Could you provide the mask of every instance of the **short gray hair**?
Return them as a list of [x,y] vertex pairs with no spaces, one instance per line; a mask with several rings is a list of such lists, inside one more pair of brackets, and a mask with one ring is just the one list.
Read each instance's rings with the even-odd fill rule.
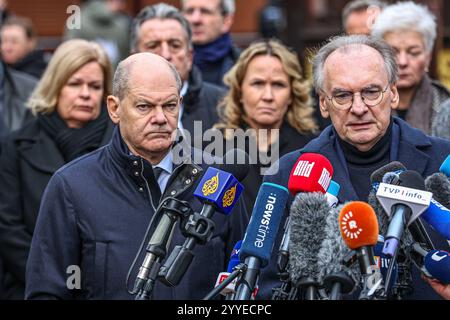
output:
[[387,5],[387,3],[379,0],[355,0],[350,2],[349,2],[344,8],[342,12],[342,20],[344,28],[346,27],[347,20],[351,13],[358,12],[365,10],[366,10],[371,7],[377,7],[381,9],[382,11]]
[[401,2],[388,6],[378,17],[371,31],[373,36],[383,38],[386,33],[408,30],[417,31],[422,35],[427,52],[431,54],[437,34],[437,29],[436,18],[426,6],[417,4],[411,1],[407,2]]
[[[231,15],[235,13],[235,0],[220,0],[220,10],[222,15],[224,16]],[[186,0],[182,0],[182,5],[184,8]]]
[[324,82],[324,65],[328,57],[337,50],[352,46],[361,46],[365,45],[374,49],[380,54],[383,59],[388,76],[389,83],[391,84],[397,82],[398,78],[398,69],[395,56],[395,52],[393,50],[384,40],[376,38],[369,37],[365,35],[352,35],[348,36],[338,36],[330,39],[327,44],[320,49],[314,58],[313,63],[313,83],[316,91],[318,92],[323,88]]
[[149,20],[156,19],[172,19],[178,21],[186,33],[188,45],[190,49],[193,47],[192,42],[192,31],[190,27],[189,23],[179,10],[173,6],[163,3],[159,3],[154,5],[144,7],[138,14],[133,21],[130,38],[130,47],[133,52],[138,52],[138,45],[140,28],[143,23]]
[[[112,92],[114,96],[119,98],[121,102],[125,97],[125,93],[129,88],[129,81],[131,70],[131,62],[127,60],[123,60],[118,65],[114,75],[112,88]],[[182,87],[182,81],[180,76],[178,72],[174,66],[170,62],[166,61],[175,79],[178,92],[180,94]]]

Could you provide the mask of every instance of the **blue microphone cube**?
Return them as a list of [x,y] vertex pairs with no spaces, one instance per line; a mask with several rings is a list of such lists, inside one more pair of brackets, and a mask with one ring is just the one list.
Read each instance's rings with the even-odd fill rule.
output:
[[244,188],[240,182],[231,174],[213,167],[209,167],[194,192],[194,196],[203,203],[208,203],[215,206],[217,211],[221,212],[222,214],[229,215],[234,206],[237,202]]

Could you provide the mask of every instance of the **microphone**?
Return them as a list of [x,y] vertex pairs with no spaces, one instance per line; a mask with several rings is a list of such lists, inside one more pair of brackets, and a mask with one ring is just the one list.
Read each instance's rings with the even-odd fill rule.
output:
[[304,288],[305,300],[313,300],[317,298],[317,289],[319,282],[318,254],[321,248],[321,244],[325,237],[326,218],[330,213],[331,208],[327,203],[324,195],[320,193],[299,193],[295,198],[290,209],[291,223],[291,231],[289,247],[290,257],[289,256],[290,274],[290,278],[293,285],[294,292],[291,296],[296,295],[298,288]]
[[288,197],[288,190],[284,187],[271,183],[263,183],[260,188],[256,200],[239,255],[240,262],[246,265],[247,269],[238,281],[235,300],[249,300],[255,288],[261,267],[262,269],[269,263],[275,240],[282,216],[284,212]]
[[364,202],[355,201],[347,204],[342,208],[339,214],[339,222],[340,232],[345,242],[350,249],[356,251],[361,273],[363,276],[363,290],[360,295],[360,299],[369,299],[382,284],[382,277],[379,269],[375,262],[373,248],[377,244],[379,232],[377,218],[373,209],[370,205]]
[[[168,286],[177,286],[189,267],[194,257],[193,249],[197,243],[204,245],[209,242],[213,234],[215,227],[213,220],[211,218],[216,211],[228,216],[236,204],[244,188],[234,175],[234,174],[243,180],[248,172],[248,161],[242,166],[239,165],[235,166],[226,164],[218,167],[225,168],[234,173],[232,174],[213,167],[208,168],[194,192],[194,197],[204,204],[200,213],[194,212],[186,218],[182,220],[180,226],[182,233],[186,238],[184,244],[176,246],[159,271],[158,276],[161,282]],[[234,149],[225,154],[224,158],[229,156],[233,158],[239,157],[239,154],[246,154],[245,152]]]
[[[235,245],[231,254],[227,269],[227,272],[221,272],[218,276],[215,286],[216,287],[219,285],[228,278],[233,271],[234,268],[240,263],[238,254],[242,245],[242,240],[239,240]],[[237,280],[238,279],[234,279],[231,283],[226,286],[220,293],[226,297],[226,300],[232,300],[233,297],[235,293],[235,288]]]
[[448,155],[446,159],[442,164],[439,170],[440,172],[444,174],[449,178],[450,178],[450,155]]
[[435,173],[425,179],[425,186],[426,190],[433,193],[433,198],[443,206],[450,209],[450,179],[442,173]]
[[424,265],[427,272],[434,278],[443,284],[446,285],[450,284],[450,253],[440,250],[431,250],[426,256],[424,260]]
[[361,275],[359,271],[356,267],[348,267],[342,264],[342,260],[351,252],[348,248],[340,234],[338,219],[340,210],[343,206],[337,208],[332,208],[329,214],[326,218],[326,223],[324,231],[325,238],[323,240],[317,256],[318,274],[318,282],[323,284],[326,289],[330,292],[330,300],[340,300],[342,294],[349,294],[355,289],[355,285],[361,282]]
[[[391,288],[391,285],[395,284],[397,280],[398,274],[398,266],[397,262],[394,262],[393,269],[390,275],[388,269],[392,259],[387,256],[382,252],[384,245],[384,237],[381,235],[379,235],[377,244],[374,248],[374,255],[376,263],[380,270],[382,276],[384,280],[385,285],[388,284]],[[390,288],[385,288],[388,292]],[[388,276],[391,278],[387,281]]]
[[[340,188],[339,184],[331,180],[333,173],[333,167],[327,158],[319,154],[309,153],[303,153],[298,159],[291,172],[288,183],[288,188],[292,195],[304,192],[318,192],[327,194],[327,201],[330,205],[332,207],[336,205],[338,201],[337,196]],[[290,217],[288,217],[285,222],[284,231],[278,254],[277,266],[280,273],[284,273],[286,271],[289,259],[290,222]]]

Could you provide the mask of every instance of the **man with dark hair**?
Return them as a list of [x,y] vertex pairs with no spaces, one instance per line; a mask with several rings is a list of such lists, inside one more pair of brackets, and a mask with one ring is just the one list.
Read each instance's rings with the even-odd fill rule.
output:
[[199,67],[205,80],[224,87],[223,78],[224,74],[232,67],[239,57],[240,51],[232,42],[230,30],[233,23],[235,8],[235,0],[181,0],[182,10],[184,15],[190,23],[193,34],[192,40],[194,44],[194,64]]
[[[132,52],[150,52],[160,55],[173,64],[179,73],[183,84],[181,95],[183,96],[178,127],[185,130],[190,134],[192,146],[196,139],[201,141],[203,131],[212,128],[214,124],[218,122],[217,107],[219,101],[225,94],[225,90],[213,84],[205,82],[199,69],[193,63],[192,33],[188,22],[181,13],[175,7],[162,3],[143,8],[134,20],[131,37],[131,44]],[[194,121],[198,121],[201,126],[202,131],[194,130]]]
[[[320,49],[313,62],[313,74],[314,86],[319,95],[320,109],[322,116],[331,118],[332,125],[328,126],[319,137],[313,140],[302,149],[283,156],[279,161],[279,172],[272,176],[266,176],[265,181],[287,186],[291,170],[302,153],[318,153],[328,158],[334,169],[333,180],[341,186],[338,198],[340,203],[357,200],[368,201],[371,185],[370,176],[376,170],[393,161],[400,161],[407,169],[416,171],[425,178],[438,171],[440,166],[450,152],[450,141],[427,136],[400,119],[392,116],[392,110],[399,106],[399,96],[397,88],[398,70],[393,49],[381,39],[359,36],[336,37]],[[414,266],[409,266],[412,273],[412,279],[405,278],[413,290],[413,294],[405,299],[438,299],[437,295],[422,279]],[[268,298],[271,288],[279,285],[276,273],[276,253],[268,269],[263,271],[260,288],[262,296]],[[426,228],[437,248],[448,251],[449,247],[447,242],[428,226]],[[280,232],[275,248],[279,247],[282,232]]]
[[343,10],[342,16],[343,27],[347,35],[357,34],[361,34],[370,35],[371,27],[375,21],[376,18],[383,8],[387,6],[385,2],[378,0],[353,0],[346,5]]

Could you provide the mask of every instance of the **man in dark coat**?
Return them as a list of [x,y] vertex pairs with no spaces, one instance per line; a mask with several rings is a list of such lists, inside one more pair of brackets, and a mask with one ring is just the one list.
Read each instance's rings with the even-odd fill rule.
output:
[[[161,199],[171,195],[188,202],[195,212],[201,211],[201,203],[191,195],[205,167],[192,162],[190,152],[183,155],[174,152],[173,139],[177,126],[181,85],[181,79],[173,66],[161,57],[150,53],[140,53],[131,56],[119,64],[114,78],[113,95],[108,97],[108,110],[111,118],[118,126],[109,145],[75,161],[59,170],[52,178],[44,195],[27,264],[26,295],[28,299],[52,298],[73,299],[131,299],[135,298],[127,290],[127,274],[138,252],[137,266],[132,270],[128,290],[132,287],[145,252],[139,251],[148,226],[154,215]],[[174,288],[165,287],[158,281],[153,291],[153,299],[200,299],[213,288],[217,274],[226,268],[227,259],[235,243],[243,237],[247,221],[243,202],[239,201],[229,216],[216,213],[212,217],[216,227],[210,241],[205,245],[197,245],[193,251],[195,258],[178,286]],[[175,245],[181,245],[185,238],[176,225],[168,254]],[[153,233],[154,225],[148,230]]]
[[[279,172],[273,176],[268,176],[264,180],[287,186],[291,171],[300,155],[307,152],[318,153],[329,159],[334,169],[333,180],[340,184],[341,189],[338,196],[340,203],[357,200],[366,201],[370,190],[370,176],[372,172],[392,161],[400,161],[410,170],[414,170],[421,174],[424,178],[438,171],[441,164],[450,152],[450,141],[430,137],[411,127],[403,120],[391,117],[391,110],[398,106],[399,98],[396,86],[397,70],[394,54],[388,45],[380,40],[371,39],[365,36],[337,37],[321,49],[314,60],[314,77],[315,85],[320,97],[320,109],[323,117],[331,117],[332,125],[325,129],[319,137],[313,140],[302,149],[286,155],[279,160]],[[260,282],[260,297],[266,298],[270,297],[272,288],[280,285],[276,272],[276,252],[271,262],[263,272]],[[412,286],[415,292],[407,299],[439,299],[438,295],[422,280],[416,268],[412,267],[413,277]],[[427,226],[426,227],[436,247],[449,251],[448,243]],[[273,248],[278,248],[281,240],[281,231]]]
[[[191,145],[195,145],[193,140],[202,138],[202,131],[209,129],[218,121],[217,106],[219,101],[225,93],[224,89],[212,84],[203,81],[201,73],[192,63],[192,33],[187,21],[175,7],[161,3],[151,6],[144,7],[134,20],[131,37],[133,52],[151,52],[160,55],[173,64],[179,73],[183,83],[181,94],[183,98],[180,113],[179,129],[185,129],[190,136]],[[194,121],[201,121],[201,128],[194,130]]]
[[233,44],[230,32],[234,19],[235,5],[235,0],[181,0],[183,14],[189,22],[193,32],[194,54],[194,64],[199,67],[205,80],[220,86],[225,86],[223,80],[224,75],[231,69],[239,57],[241,50]]

